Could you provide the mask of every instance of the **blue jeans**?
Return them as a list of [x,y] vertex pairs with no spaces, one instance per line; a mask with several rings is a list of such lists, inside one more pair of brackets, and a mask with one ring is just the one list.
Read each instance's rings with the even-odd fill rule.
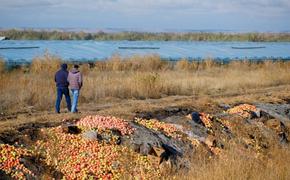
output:
[[59,113],[60,111],[60,105],[62,98],[63,95],[65,95],[65,97],[67,105],[67,108],[70,112],[71,108],[71,99],[69,93],[69,89],[66,87],[57,87],[57,97],[55,107],[56,112]]
[[71,91],[73,99],[71,111],[71,112],[75,113],[73,112],[78,112],[77,106],[78,102],[79,92],[81,90],[77,89],[71,89]]

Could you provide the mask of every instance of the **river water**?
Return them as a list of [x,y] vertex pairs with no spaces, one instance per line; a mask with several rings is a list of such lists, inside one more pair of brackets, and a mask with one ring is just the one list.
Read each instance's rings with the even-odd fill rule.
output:
[[46,51],[68,61],[87,61],[102,60],[110,57],[115,54],[118,54],[123,57],[128,57],[134,55],[158,54],[162,58],[172,60],[177,60],[181,58],[195,59],[200,60],[208,58],[212,58],[218,60],[249,59],[253,60],[274,59],[290,59],[290,42],[211,42],[189,41],[59,41],[46,41],[40,40],[36,41],[26,40],[8,40],[6,41],[0,41],[0,57],[9,63],[29,63],[34,57],[43,55]]

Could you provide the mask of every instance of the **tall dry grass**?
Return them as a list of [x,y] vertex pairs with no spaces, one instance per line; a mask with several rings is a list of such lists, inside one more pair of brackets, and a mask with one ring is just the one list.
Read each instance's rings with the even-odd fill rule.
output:
[[[159,56],[155,55],[145,56],[147,57],[134,56],[124,60],[117,55],[106,61],[96,62],[95,66],[91,68],[85,64],[81,65],[81,70],[84,75],[84,86],[81,92],[80,103],[93,102],[107,97],[126,98],[135,98],[139,99],[148,98],[158,98],[171,95],[186,95],[226,93],[235,92],[242,92],[250,89],[273,86],[288,84],[290,83],[290,63],[279,61],[275,62],[269,61],[261,62],[235,61],[223,65],[210,60],[202,62],[190,62],[186,60],[179,61],[176,63],[161,60]],[[0,88],[0,111],[6,111],[28,106],[33,106],[38,109],[51,109],[54,104],[56,94],[55,93],[54,73],[58,70],[61,62],[59,58],[47,54],[42,57],[35,58],[30,66],[26,69],[21,68],[5,73],[1,73]]]
[[282,148],[280,147],[274,147],[270,149],[267,154],[258,156],[249,151],[249,152],[243,151],[242,153],[240,149],[233,148],[224,152],[220,157],[216,157],[210,160],[206,159],[205,160],[205,156],[197,155],[197,156],[192,164],[190,172],[185,174],[180,174],[178,179],[188,179],[209,180],[207,179],[224,180],[226,179],[231,180],[242,180],[246,179],[261,180],[269,180],[278,179],[285,180],[290,178],[290,173],[289,169],[290,161],[290,146]]
[[49,75],[53,74],[60,68],[61,62],[62,62],[60,58],[54,55],[50,54],[47,52],[42,56],[41,56],[34,58],[30,66],[30,69],[31,73],[36,74]]
[[0,73],[2,74],[5,70],[5,61],[0,58]]

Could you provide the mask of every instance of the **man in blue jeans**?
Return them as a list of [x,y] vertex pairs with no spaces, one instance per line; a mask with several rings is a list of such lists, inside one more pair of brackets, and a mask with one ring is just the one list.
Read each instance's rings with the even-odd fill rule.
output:
[[78,69],[79,67],[78,65],[74,65],[74,68],[69,72],[68,76],[68,80],[71,91],[73,97],[73,101],[72,105],[71,112],[76,113],[78,112],[77,106],[78,102],[79,93],[81,88],[83,84],[82,75]]
[[68,86],[69,84],[67,80],[68,74],[67,68],[67,64],[62,64],[60,70],[56,72],[55,76],[55,80],[57,89],[57,97],[56,101],[55,108],[56,113],[60,113],[60,105],[62,98],[63,95],[65,95],[65,97],[67,105],[67,108],[70,112],[71,110],[71,100],[70,98]]

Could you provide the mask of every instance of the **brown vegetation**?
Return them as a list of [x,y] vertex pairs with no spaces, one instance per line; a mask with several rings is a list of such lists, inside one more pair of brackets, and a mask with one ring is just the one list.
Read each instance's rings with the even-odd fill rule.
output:
[[138,40],[151,41],[211,41],[241,41],[264,42],[290,42],[290,33],[259,33],[255,32],[243,33],[221,33],[199,32],[186,32],[182,33],[164,32],[155,32],[157,33],[149,32],[127,32],[109,33],[100,31],[95,33],[77,32],[66,32],[54,30],[55,31],[33,30],[23,30],[12,29],[8,30],[0,30],[0,36],[5,36],[10,39],[15,40],[104,40],[102,41],[111,40],[129,40],[134,41]]
[[[272,61],[256,62],[242,61],[233,61],[227,64],[217,63],[211,60],[206,60],[201,62],[182,60],[175,63],[161,60],[159,56],[154,55],[143,57],[136,56],[126,59],[122,59],[118,56],[114,56],[110,59],[106,61],[96,62],[95,67],[90,67],[86,64],[81,65],[81,70],[84,75],[84,87],[82,90],[80,100],[81,102],[94,102],[109,97],[128,99],[158,98],[173,95],[206,95],[215,94],[224,95],[230,93],[234,93],[245,92],[251,89],[289,84],[290,80],[290,63],[281,61],[274,62]],[[5,73],[1,72],[0,87],[1,94],[0,101],[0,112],[16,109],[25,106],[33,106],[37,109],[48,109],[53,107],[55,98],[55,91],[54,74],[59,68],[61,61],[58,57],[47,54],[45,56],[35,58],[29,67],[24,67],[10,71]]]
[[4,60],[0,59],[0,73],[2,74],[5,70],[5,64]]
[[269,179],[290,179],[290,171],[288,170],[290,161],[289,157],[290,153],[289,147],[272,147],[266,155],[261,155],[258,157],[254,157],[252,152],[246,152],[243,154],[239,153],[240,149],[236,148],[232,148],[224,152],[222,156],[213,158],[209,160],[200,154],[195,156],[195,160],[191,167],[191,171],[187,174],[179,175],[179,179],[196,179],[201,180],[214,179],[218,180],[231,179],[239,180],[248,179],[262,180]]

